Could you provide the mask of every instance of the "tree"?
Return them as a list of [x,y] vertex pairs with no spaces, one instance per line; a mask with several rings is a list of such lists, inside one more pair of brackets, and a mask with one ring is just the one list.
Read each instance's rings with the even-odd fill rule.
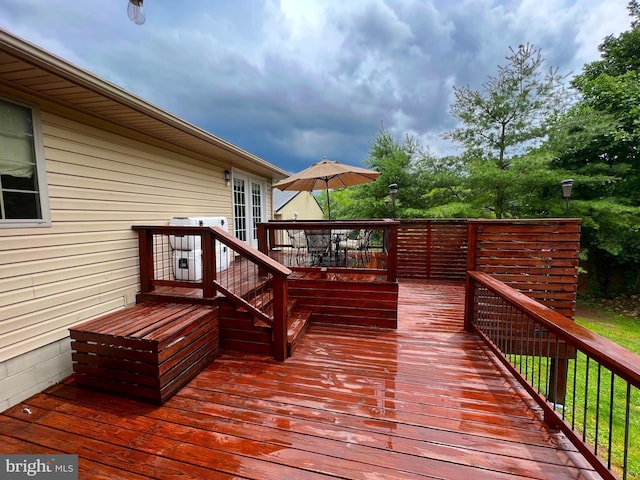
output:
[[336,211],[336,218],[382,218],[392,215],[391,206],[386,207],[385,200],[389,200],[389,184],[396,183],[399,187],[398,198],[396,204],[396,217],[403,217],[414,216],[412,212],[424,210],[422,195],[424,190],[415,174],[415,166],[425,155],[418,141],[410,136],[405,136],[403,143],[397,140],[382,125],[380,131],[371,144],[368,158],[364,162],[366,167],[381,173],[380,177],[374,182],[347,188],[340,191],[332,192],[332,211]]
[[638,154],[640,138],[640,10],[638,1],[630,1],[628,7],[632,17],[631,29],[616,36],[607,36],[599,47],[602,58],[584,66],[582,73],[573,79],[572,84],[580,94],[580,99],[567,114],[560,117],[551,133],[548,146],[556,152],[553,166],[570,171],[576,180],[572,197],[572,210],[583,218],[582,244],[588,254],[585,263],[593,289],[600,294],[611,293],[612,278],[616,272],[624,272],[626,289],[637,290],[639,286],[640,256],[640,168]]
[[[532,169],[526,165],[530,160],[535,163],[537,168],[542,165],[538,157],[528,157],[546,140],[552,120],[565,110],[570,96],[563,84],[564,77],[558,74],[557,69],[550,69],[546,75],[542,74],[543,60],[540,50],[529,44],[510,49],[506,65],[498,67],[498,75],[490,78],[483,86],[482,91],[473,90],[468,86],[454,89],[455,99],[450,112],[463,124],[448,134],[444,137],[458,143],[466,150],[462,157],[466,161],[472,186],[482,186],[484,208],[493,212],[496,218],[511,214],[511,207],[519,200],[514,196],[520,189],[517,185],[530,178]],[[480,181],[474,183],[473,176]]]
[[582,148],[578,152],[571,148],[561,149],[558,158],[558,164],[579,169],[591,169],[597,164],[602,171],[618,179],[611,194],[634,205],[640,205],[640,170],[638,149],[640,144],[640,27],[637,22],[640,17],[640,9],[637,1],[630,1],[628,8],[635,19],[632,23],[632,30],[621,33],[618,37],[608,36],[599,47],[601,59],[586,65],[580,75],[576,76],[572,83],[581,94],[581,101],[576,108],[581,115],[582,123],[571,125],[563,131],[569,144],[577,140]]

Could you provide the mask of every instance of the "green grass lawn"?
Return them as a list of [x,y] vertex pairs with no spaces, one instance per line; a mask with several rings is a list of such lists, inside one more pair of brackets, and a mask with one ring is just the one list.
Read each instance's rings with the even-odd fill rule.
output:
[[576,322],[585,327],[640,355],[640,318],[630,317],[600,310],[596,311],[598,315],[597,319],[593,317],[576,317]]
[[[565,413],[570,419],[574,413],[577,420],[583,421],[584,405],[586,396],[587,408],[590,412],[586,423],[587,439],[591,444],[595,444],[596,421],[600,418],[600,432],[598,440],[601,449],[605,449],[609,431],[602,429],[602,423],[608,422],[611,404],[608,394],[611,382],[611,375],[605,369],[599,370],[595,364],[590,363],[588,378],[587,373],[586,361],[579,356],[576,377],[576,399],[572,402],[568,401],[566,407],[572,414]],[[577,323],[605,337],[635,353],[640,354],[640,319],[626,316],[593,307],[586,306],[595,311],[595,315],[576,316]],[[631,388],[631,401],[628,461],[628,479],[640,480],[640,391]],[[621,458],[624,439],[624,427],[626,419],[626,409],[622,406],[626,404],[627,388],[617,378],[614,387],[613,429],[612,434],[614,446],[612,456],[617,464]],[[569,385],[573,385],[573,373],[570,366]],[[601,394],[597,388],[598,376],[600,376]],[[584,395],[586,382],[589,381],[588,394]],[[598,453],[607,458],[607,450]],[[583,431],[583,425],[578,429]],[[596,412],[596,405],[600,406]]]

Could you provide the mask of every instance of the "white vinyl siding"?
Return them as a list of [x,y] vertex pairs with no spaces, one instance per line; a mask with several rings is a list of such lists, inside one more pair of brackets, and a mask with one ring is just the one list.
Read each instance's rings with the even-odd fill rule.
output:
[[0,362],[67,337],[69,327],[95,316],[113,311],[134,302],[138,286],[138,242],[131,225],[166,225],[172,216],[232,216],[232,190],[224,181],[224,167],[158,148],[60,117],[45,110],[42,114],[51,221],[51,227],[46,229],[17,228],[0,230]]

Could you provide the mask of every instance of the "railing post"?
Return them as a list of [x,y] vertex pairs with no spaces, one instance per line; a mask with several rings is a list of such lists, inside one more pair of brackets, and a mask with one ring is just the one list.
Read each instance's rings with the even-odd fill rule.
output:
[[470,332],[473,331],[473,323],[475,311],[475,281],[472,279],[469,271],[467,271],[465,283],[465,299],[464,322],[464,326],[465,330]]
[[268,245],[274,242],[267,242],[267,229],[265,223],[257,223],[257,230],[258,250],[264,254],[268,256]]
[[[265,223],[257,223],[257,230],[258,250],[264,254],[268,256],[269,244],[267,241],[267,229]],[[258,271],[258,276],[263,277],[267,275],[267,271],[263,266],[259,266]]]
[[137,229],[138,236],[139,250],[140,280],[140,289],[141,293],[148,293],[152,291],[153,287],[154,270],[153,263],[153,236],[148,228]]
[[287,278],[280,275],[274,275],[273,280],[273,326],[272,353],[275,360],[283,361],[287,358],[288,352],[288,314],[287,310],[288,300],[288,287]]
[[465,290],[465,307],[464,326],[466,331],[473,331],[473,320],[475,304],[475,291],[474,293],[475,283],[469,273],[476,270],[476,253],[477,231],[477,224],[467,221],[467,252]]
[[429,220],[427,222],[427,241],[426,254],[427,258],[426,271],[426,277],[429,281],[431,279],[431,275],[432,253],[432,236],[433,222]]
[[388,246],[387,259],[387,281],[392,282],[397,282],[398,258],[398,224],[396,223],[389,226],[389,242]]
[[468,245],[467,252],[467,256],[466,271],[476,271],[476,259],[477,237],[477,230],[478,224],[468,221],[467,226],[468,237],[467,241]]
[[213,232],[209,229],[203,230],[200,231],[202,250],[203,274],[203,298],[213,298],[215,294],[214,282],[215,278],[216,266],[215,239]]

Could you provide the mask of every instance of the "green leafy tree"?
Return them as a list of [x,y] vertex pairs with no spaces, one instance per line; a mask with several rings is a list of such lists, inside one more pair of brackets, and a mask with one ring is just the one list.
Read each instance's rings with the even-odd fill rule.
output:
[[565,115],[560,117],[551,133],[548,146],[556,152],[554,167],[570,171],[576,180],[572,197],[572,212],[583,218],[582,244],[588,253],[585,264],[593,289],[600,294],[612,293],[612,280],[617,273],[624,272],[624,289],[637,290],[640,267],[640,237],[638,230],[640,223],[640,168],[638,154],[640,137],[640,9],[637,1],[630,1],[628,7],[632,17],[631,29],[616,36],[607,36],[599,48],[602,58],[584,66],[582,73],[573,79],[572,84],[580,94],[580,101]]
[[485,215],[501,218],[522,212],[522,198],[523,186],[532,182],[532,176],[537,175],[548,165],[537,150],[547,137],[553,119],[566,109],[570,97],[563,85],[564,77],[558,74],[557,69],[551,69],[545,74],[542,70],[544,62],[540,50],[529,44],[510,49],[506,65],[498,66],[498,76],[491,76],[480,91],[466,87],[454,88],[455,99],[450,111],[461,123],[460,127],[446,134],[445,137],[461,145],[464,149],[463,159],[467,163],[468,177],[468,187],[475,196],[474,208],[478,209],[480,201]]
[[361,218],[381,218],[394,215],[389,196],[389,185],[394,183],[398,185],[398,194],[395,213],[397,218],[413,216],[415,212],[423,212],[425,203],[422,197],[424,191],[415,172],[416,165],[425,155],[418,141],[410,136],[406,136],[403,142],[396,140],[390,132],[382,128],[371,144],[368,158],[364,162],[366,167],[381,173],[380,177],[373,182],[331,192],[332,206],[332,212],[336,212],[336,218],[350,219]]

